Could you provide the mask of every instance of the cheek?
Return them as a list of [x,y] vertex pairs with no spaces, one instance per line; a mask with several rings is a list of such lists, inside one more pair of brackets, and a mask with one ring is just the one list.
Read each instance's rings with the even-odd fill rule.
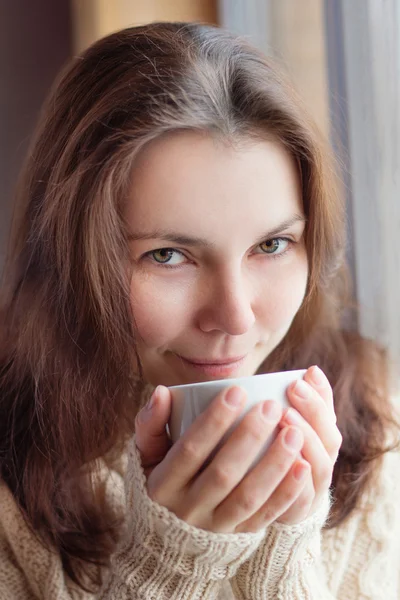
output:
[[307,264],[302,264],[292,265],[288,268],[277,269],[274,277],[272,279],[273,285],[270,278],[264,284],[258,311],[263,323],[269,330],[274,331],[287,330],[299,309],[303,301],[306,290],[307,282]]
[[161,347],[177,336],[187,325],[190,315],[189,303],[186,291],[182,286],[163,285],[161,281],[156,282],[153,278],[133,277],[131,281],[131,305],[138,333],[145,345],[149,347]]

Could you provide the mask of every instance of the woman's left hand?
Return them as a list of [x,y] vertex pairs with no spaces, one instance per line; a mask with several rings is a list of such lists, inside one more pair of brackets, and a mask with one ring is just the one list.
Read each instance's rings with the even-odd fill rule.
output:
[[314,366],[307,370],[303,380],[298,381],[288,387],[287,394],[291,407],[284,412],[279,427],[294,425],[302,430],[304,437],[304,443],[301,454],[302,458],[310,464],[311,468],[309,476],[301,494],[285,513],[279,517],[278,522],[291,525],[298,523],[314,513],[320,505],[323,497],[329,489],[332,479],[333,468],[337,458],[342,441],[342,437],[336,425],[336,417],[334,409],[332,389],[326,376],[318,367]]

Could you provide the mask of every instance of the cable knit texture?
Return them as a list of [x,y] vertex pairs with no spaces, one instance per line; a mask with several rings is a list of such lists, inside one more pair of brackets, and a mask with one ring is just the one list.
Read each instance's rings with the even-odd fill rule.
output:
[[342,525],[332,530],[322,529],[329,505],[328,497],[317,514],[296,526],[275,524],[256,534],[216,534],[190,526],[150,499],[146,493],[145,478],[133,438],[128,448],[123,479],[120,474],[102,469],[101,476],[106,477],[109,501],[126,511],[124,536],[118,550],[111,558],[111,567],[106,574],[104,587],[98,594],[92,595],[78,589],[63,571],[59,556],[43,547],[26,525],[6,485],[0,483],[0,600],[178,600],[230,600],[234,599],[251,600],[398,600],[400,596],[400,477],[400,453],[391,452],[385,455],[376,486]]
[[321,529],[327,518],[330,506],[330,499],[327,494],[318,511],[310,518],[303,522],[293,526],[275,523],[268,528],[262,544],[247,563],[240,568],[232,586],[237,598],[244,600],[248,598],[255,598],[263,600],[302,598],[301,592],[306,588],[307,572],[317,564],[321,553]]
[[234,576],[240,564],[246,560],[262,541],[264,531],[252,534],[216,534],[190,526],[165,508],[152,501],[146,491],[146,482],[135,443],[134,437],[128,448],[130,468],[126,480],[127,505],[131,510],[126,534],[119,550],[113,558],[113,575],[103,597],[116,599],[128,597],[163,600],[199,600],[203,598],[218,598],[221,582]]

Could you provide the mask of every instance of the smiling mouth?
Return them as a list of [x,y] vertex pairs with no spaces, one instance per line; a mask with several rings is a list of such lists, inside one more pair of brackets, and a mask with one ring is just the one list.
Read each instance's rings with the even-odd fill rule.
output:
[[191,371],[197,371],[197,373],[201,373],[209,378],[225,378],[234,376],[236,371],[242,366],[247,356],[233,357],[222,359],[214,359],[213,363],[209,359],[205,360],[199,359],[188,359],[180,355],[176,355],[182,365],[186,367]]
[[204,359],[190,358],[179,355],[176,355],[180,358],[192,364],[203,366],[219,366],[228,365],[239,362],[244,359],[247,355],[243,355],[234,357],[230,357],[219,359]]

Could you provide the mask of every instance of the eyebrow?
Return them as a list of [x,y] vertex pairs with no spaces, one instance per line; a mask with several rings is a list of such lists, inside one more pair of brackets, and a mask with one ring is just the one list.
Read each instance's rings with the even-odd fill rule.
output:
[[[136,232],[128,234],[128,241],[139,241],[153,239],[157,239],[181,245],[192,246],[202,246],[208,248],[216,248],[214,243],[199,237],[193,236],[187,236],[176,232],[160,229],[154,229],[156,230],[145,232]],[[283,222],[273,229],[266,232],[257,239],[255,243],[260,243],[276,236],[293,225],[299,222],[306,222],[306,217],[299,215],[294,215],[293,217]]]

